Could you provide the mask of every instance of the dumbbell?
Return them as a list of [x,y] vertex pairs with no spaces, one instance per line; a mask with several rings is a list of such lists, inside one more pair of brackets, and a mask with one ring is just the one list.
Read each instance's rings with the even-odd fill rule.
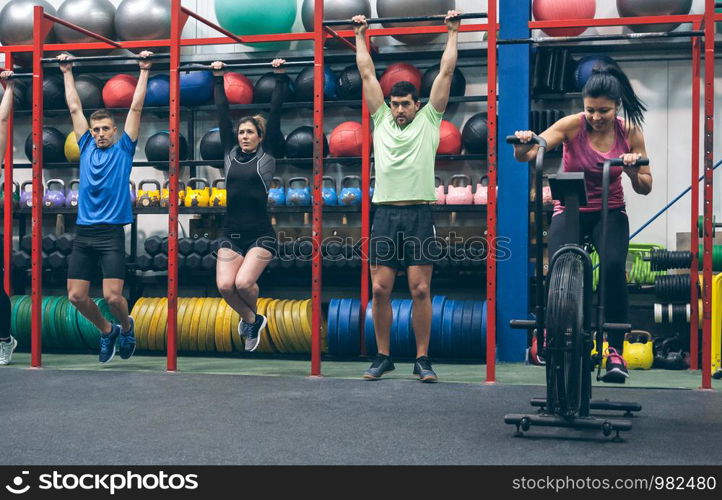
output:
[[302,240],[296,240],[294,247],[294,252],[296,256],[296,261],[295,263],[296,267],[301,268],[309,267],[311,265],[311,261],[313,250],[313,245],[311,241],[307,239]]
[[29,253],[32,251],[32,234],[26,234],[21,238],[20,243],[20,249],[26,252]]
[[59,270],[63,269],[67,267],[67,256],[59,251],[54,251],[48,255],[48,264],[51,269],[55,270]]
[[56,249],[66,255],[68,255],[72,252],[72,248],[74,237],[72,233],[63,233],[57,238],[56,245]]
[[219,238],[212,240],[210,245],[209,252],[212,253],[217,254],[217,253],[222,246],[222,242],[223,240]]
[[200,269],[202,262],[202,257],[194,252],[186,256],[185,260],[185,264],[188,269]]
[[12,264],[13,268],[20,270],[28,269],[31,264],[31,257],[29,253],[23,250],[18,251],[14,251],[12,257]]
[[186,256],[193,252],[194,244],[193,240],[188,238],[180,238],[178,245],[178,251],[180,255]]
[[178,258],[177,265],[179,269],[184,268],[185,266],[186,255],[178,254]]
[[56,250],[56,243],[57,237],[53,234],[47,234],[42,236],[42,245],[43,251],[49,254]]
[[146,251],[149,255],[154,256],[161,252],[162,248],[163,238],[160,236],[153,236],[146,239],[144,243],[144,247]]
[[145,254],[137,257],[136,260],[136,264],[139,270],[144,271],[148,271],[152,269],[153,257],[149,255]]
[[153,256],[153,269],[157,271],[166,271],[168,268],[168,258],[167,254],[160,253]]
[[201,237],[193,241],[193,248],[194,252],[202,256],[208,254],[210,250],[211,242],[207,237]]
[[215,269],[217,260],[216,257],[213,253],[208,253],[202,257],[201,268],[208,270],[212,270]]
[[167,254],[168,254],[168,237],[164,237],[161,244],[161,252]]

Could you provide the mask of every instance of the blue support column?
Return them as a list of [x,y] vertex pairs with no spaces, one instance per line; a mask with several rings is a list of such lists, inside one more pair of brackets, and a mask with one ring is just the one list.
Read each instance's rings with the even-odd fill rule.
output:
[[[516,161],[513,157],[513,148],[503,140],[517,130],[529,130],[530,98],[530,45],[501,45],[498,50],[499,83],[498,132],[498,177],[499,195],[498,218],[497,325],[497,357],[499,361],[520,361],[524,359],[527,334],[525,330],[514,330],[509,327],[509,320],[526,318],[529,313],[530,277],[529,252],[529,170],[527,166]],[[515,2],[500,2],[500,38],[505,39],[530,37],[528,24],[531,10],[531,0],[515,0]]]

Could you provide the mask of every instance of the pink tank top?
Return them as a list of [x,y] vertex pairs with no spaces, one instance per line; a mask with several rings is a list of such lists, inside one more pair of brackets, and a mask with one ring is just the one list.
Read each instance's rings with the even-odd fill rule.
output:
[[[564,143],[563,148],[563,170],[569,172],[584,171],[587,196],[587,205],[579,209],[583,212],[589,212],[600,211],[602,207],[602,168],[597,164],[607,159],[618,158],[622,154],[631,152],[624,127],[624,121],[618,117],[615,124],[615,142],[610,152],[604,153],[595,150],[589,142],[588,127],[585,115],[583,112],[578,115],[580,120],[580,130],[574,139]],[[611,167],[610,172],[610,180],[608,206],[610,210],[625,207],[625,202],[621,178],[623,167]],[[562,212],[565,208],[555,199],[554,210],[554,216]]]

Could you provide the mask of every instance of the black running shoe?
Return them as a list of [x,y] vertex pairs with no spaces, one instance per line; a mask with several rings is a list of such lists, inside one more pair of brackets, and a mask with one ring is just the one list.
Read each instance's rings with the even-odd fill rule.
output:
[[388,356],[381,354],[377,354],[372,363],[371,367],[364,372],[363,378],[370,380],[378,380],[384,373],[392,371],[396,369],[390,356]]
[[423,356],[416,359],[416,361],[414,365],[413,374],[417,375],[422,382],[432,383],[437,381],[438,377],[433,370],[429,359],[427,356]]

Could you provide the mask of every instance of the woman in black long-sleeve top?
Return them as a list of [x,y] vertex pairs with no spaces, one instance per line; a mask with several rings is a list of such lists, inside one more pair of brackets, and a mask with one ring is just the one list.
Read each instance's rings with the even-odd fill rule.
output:
[[224,85],[222,62],[214,62],[214,96],[219,122],[220,135],[224,153],[224,166],[227,194],[227,210],[223,227],[222,244],[218,252],[216,271],[216,280],[218,288],[225,300],[242,317],[238,329],[241,336],[245,338],[245,350],[254,352],[260,341],[260,335],[267,323],[266,317],[256,313],[256,304],[259,292],[257,280],[277,251],[276,233],[271,224],[267,209],[268,190],[275,170],[275,154],[282,154],[283,139],[280,129],[280,110],[286,85],[282,59],[275,59],[272,63],[276,77],[276,84],[272,97],[268,126],[261,115],[241,117],[235,130],[232,125]]

